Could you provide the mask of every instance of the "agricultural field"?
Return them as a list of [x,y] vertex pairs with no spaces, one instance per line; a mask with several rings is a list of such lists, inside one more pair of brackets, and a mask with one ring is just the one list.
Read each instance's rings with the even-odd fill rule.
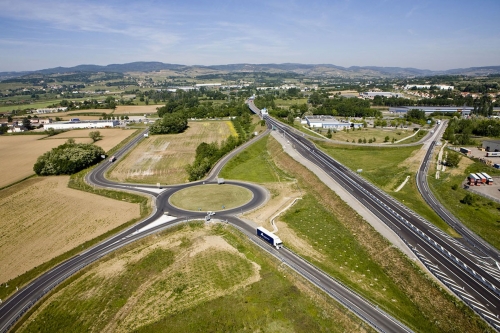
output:
[[58,176],[56,177],[40,177],[29,179],[0,191],[0,206],[3,213],[0,222],[0,283],[5,282],[57,256],[126,222],[139,216],[139,205],[107,198],[72,189],[66,187],[70,176]]
[[[277,233],[286,245],[390,313],[417,331],[428,332],[481,332],[487,326],[472,311],[444,291],[415,264],[386,240],[313,174],[284,153],[281,146],[276,140],[269,137],[266,148],[272,158],[273,167],[268,166],[269,173],[274,168],[281,169],[292,180],[263,184],[270,190],[271,196],[269,204],[244,216],[270,229],[269,219],[276,216]],[[247,169],[252,169],[251,160],[246,160]],[[406,157],[415,155],[410,149]],[[255,164],[262,163],[257,159],[253,159]],[[290,206],[296,198],[298,200]],[[252,174],[248,173],[251,180]]]
[[62,144],[68,139],[70,138],[83,140],[86,139],[86,143],[91,143],[92,141],[89,136],[89,133],[93,131],[99,131],[102,137],[102,140],[96,141],[95,145],[99,146],[105,150],[103,151],[108,151],[116,146],[121,142],[134,133],[134,130],[130,129],[112,128],[105,128],[103,129],[76,129],[49,137],[45,138],[44,141],[52,140],[56,140]]
[[114,111],[115,114],[125,115],[134,114],[141,114],[139,115],[148,114],[154,114],[157,112],[157,108],[162,106],[164,105],[144,105],[138,106],[130,105],[132,106],[126,105],[118,105]]
[[252,193],[248,190],[239,186],[226,184],[222,186],[220,185],[206,184],[187,188],[174,193],[169,200],[174,206],[193,211],[215,211],[226,209],[230,209],[244,205],[252,199]]
[[285,266],[265,254],[251,242],[233,229],[222,224],[210,225],[190,223],[131,245],[115,254],[108,256],[77,275],[63,288],[54,293],[43,303],[30,312],[30,317],[18,325],[18,332],[131,332],[237,332],[242,331],[261,332],[375,332],[372,329],[292,272]]
[[[2,176],[0,179],[0,189],[34,174],[33,167],[38,157],[44,153],[60,145],[65,143],[67,139],[72,138],[78,143],[91,143],[92,141],[87,134],[92,130],[81,129],[83,130],[73,130],[57,135],[50,137],[43,135],[6,135],[0,136],[0,150],[2,153],[2,163],[0,163],[0,173]],[[133,130],[111,129],[100,129],[103,139],[95,143],[106,151],[110,150],[130,135],[134,133]]]
[[162,184],[174,184],[186,182],[188,177],[185,167],[194,161],[196,149],[200,143],[220,142],[231,135],[237,136],[231,121],[201,121],[199,122],[189,122],[189,128],[183,133],[179,134],[153,135],[143,141],[131,152],[126,157],[119,160],[112,169],[109,174],[110,179],[122,182],[129,182],[155,184],[159,182]]
[[60,140],[41,140],[46,136],[34,135],[21,135],[5,136],[0,136],[0,150],[2,154],[2,163],[0,163],[0,174],[2,175],[0,179],[0,188],[4,187],[17,181],[21,180],[34,174],[33,167],[38,157],[51,149],[56,147],[64,142]]

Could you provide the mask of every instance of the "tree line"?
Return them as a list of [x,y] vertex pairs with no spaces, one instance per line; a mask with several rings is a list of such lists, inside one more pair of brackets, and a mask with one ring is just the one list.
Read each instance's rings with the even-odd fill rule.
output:
[[455,118],[449,121],[448,126],[443,135],[443,138],[455,145],[471,145],[476,143],[472,138],[472,136],[480,136],[496,138],[500,138],[500,121],[493,119],[480,119],[476,118],[470,119],[457,119]]

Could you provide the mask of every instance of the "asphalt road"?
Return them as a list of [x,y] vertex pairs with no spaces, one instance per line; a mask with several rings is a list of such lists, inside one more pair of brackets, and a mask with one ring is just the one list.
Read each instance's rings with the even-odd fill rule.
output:
[[[469,248],[445,234],[430,223],[365,180],[320,150],[299,132],[268,116],[264,116],[268,124],[284,135],[297,152],[318,166],[382,221],[388,225],[409,247],[429,270],[463,301],[491,325],[500,331],[500,270],[497,264],[477,255],[473,248]],[[248,107],[259,115],[261,111],[257,109],[251,100]],[[429,145],[430,150],[434,145]]]

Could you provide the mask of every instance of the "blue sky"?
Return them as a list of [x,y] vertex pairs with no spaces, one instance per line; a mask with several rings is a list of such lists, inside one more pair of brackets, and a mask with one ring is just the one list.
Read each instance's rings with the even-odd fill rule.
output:
[[0,0],[0,71],[34,70],[60,66],[68,67],[83,64],[103,65],[139,61],[155,61],[191,65],[208,65],[242,63],[284,63],[289,62],[315,64],[325,63],[343,66],[392,66],[439,70],[466,67],[500,65],[500,0],[434,0],[373,0],[289,1],[285,0],[249,1],[148,0],[144,1],[84,0]]

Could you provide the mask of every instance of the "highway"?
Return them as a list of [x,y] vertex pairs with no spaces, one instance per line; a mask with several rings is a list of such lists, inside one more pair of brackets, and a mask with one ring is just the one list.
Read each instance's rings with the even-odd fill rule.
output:
[[[263,117],[270,126],[282,134],[293,146],[295,150],[305,158],[314,163],[395,232],[408,246],[433,275],[437,278],[495,329],[500,330],[500,270],[498,266],[483,256],[478,256],[474,248],[470,248],[450,237],[414,212],[409,209],[323,152],[307,139],[301,133],[266,115],[262,115],[251,99],[248,103],[250,109],[255,113]],[[434,143],[429,146],[429,152],[434,147]]]
[[[188,187],[215,183],[219,171],[230,158],[253,142],[248,142],[222,159],[213,169],[206,180],[185,184],[166,186],[161,189],[150,185],[115,183],[105,179],[105,172],[112,164],[105,159],[86,176],[86,181],[93,186],[136,192],[148,195],[154,199],[155,207],[151,215],[137,224],[117,234],[58,265],[40,276],[7,299],[0,307],[0,332],[6,332],[25,313],[39,300],[59,284],[83,268],[111,252],[146,236],[183,222],[204,219],[207,212],[185,211],[171,205],[168,199],[173,193]],[[240,207],[216,212],[216,218],[223,222],[230,223],[243,232],[259,246],[270,253],[303,276],[352,311],[359,317],[381,332],[412,332],[411,330],[374,305],[301,258],[296,254],[285,248],[277,250],[272,247],[256,236],[256,229],[237,217],[237,214],[255,209],[267,201],[267,191],[256,185],[240,182],[226,181],[226,183],[244,187],[253,192],[253,197],[251,201]],[[146,129],[114,154],[118,160],[143,139]],[[165,212],[170,216],[170,221],[157,225],[152,223],[166,216]],[[267,131],[253,140],[257,140],[266,135]]]

